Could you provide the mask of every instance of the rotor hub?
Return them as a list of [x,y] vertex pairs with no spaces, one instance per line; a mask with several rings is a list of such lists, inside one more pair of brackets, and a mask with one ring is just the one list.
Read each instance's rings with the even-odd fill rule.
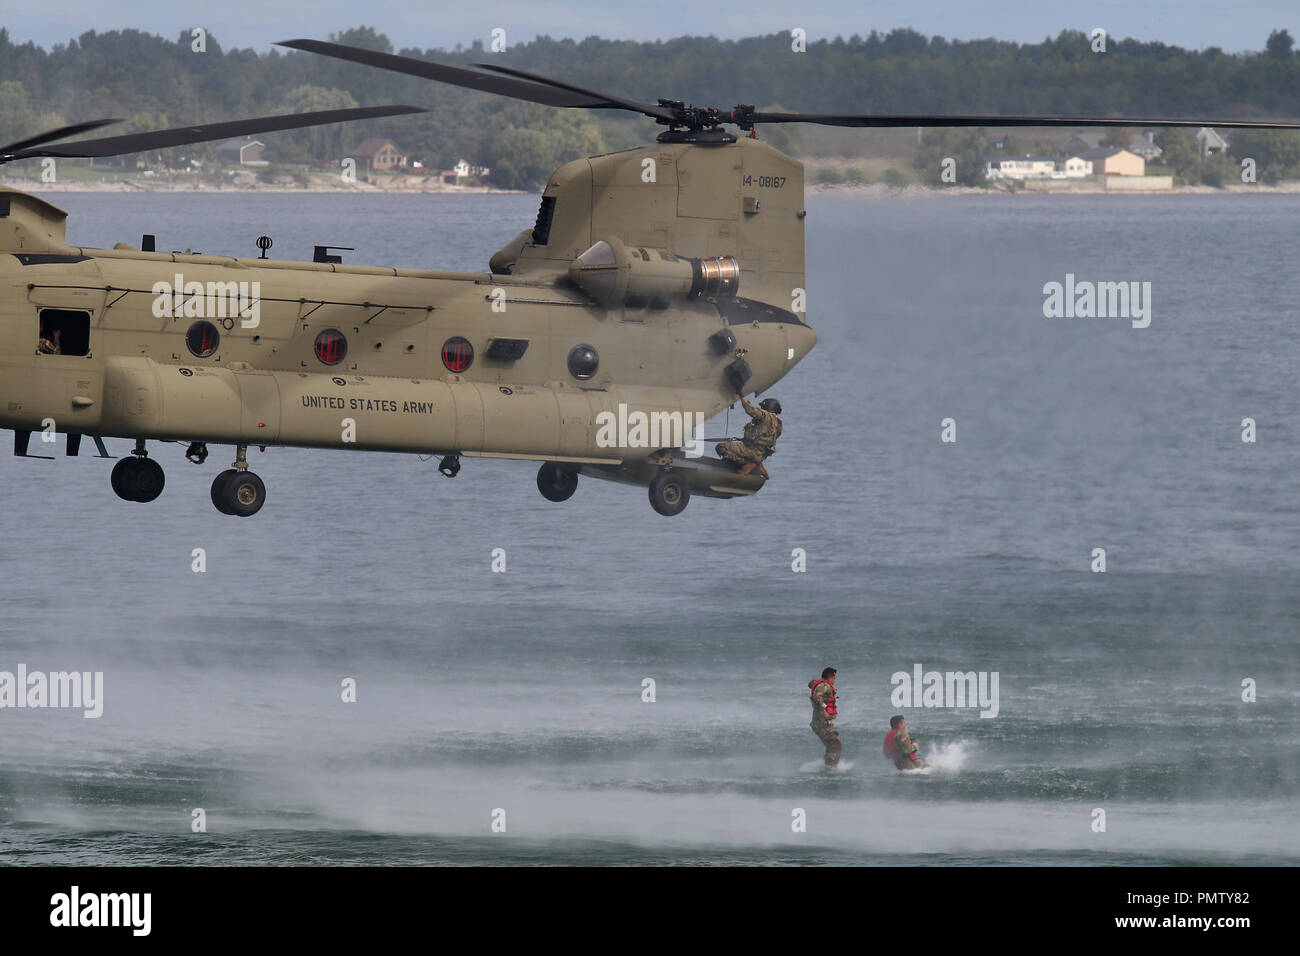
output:
[[[687,130],[697,133],[707,130],[715,130],[726,122],[740,126],[743,131],[754,130],[754,125],[750,118],[754,113],[753,105],[738,105],[730,111],[725,112],[715,107],[693,107],[684,103],[680,100],[670,100],[659,98],[659,106],[672,112],[672,118],[656,118],[655,122],[668,128],[669,133],[674,133],[678,130]],[[697,140],[673,140],[673,142],[697,142]],[[736,138],[732,137],[728,142],[735,142]],[[667,142],[660,136],[660,142]]]

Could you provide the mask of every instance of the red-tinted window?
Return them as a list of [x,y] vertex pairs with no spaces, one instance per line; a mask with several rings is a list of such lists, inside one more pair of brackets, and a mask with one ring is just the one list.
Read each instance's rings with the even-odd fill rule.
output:
[[472,363],[474,356],[474,350],[472,345],[465,337],[456,336],[447,340],[442,349],[442,360],[446,368],[451,372],[458,373],[466,371]]
[[218,329],[210,322],[201,320],[192,324],[186,334],[187,346],[194,355],[201,358],[210,357],[217,349],[220,337]]
[[318,358],[323,364],[333,366],[341,362],[347,354],[347,341],[342,333],[334,329],[326,329],[319,333],[315,341],[315,352]]

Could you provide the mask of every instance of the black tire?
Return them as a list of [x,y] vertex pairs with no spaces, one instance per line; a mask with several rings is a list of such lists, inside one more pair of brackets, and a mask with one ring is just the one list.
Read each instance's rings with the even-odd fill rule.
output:
[[132,457],[127,457],[118,460],[112,469],[110,478],[112,489],[119,498],[129,501],[133,500],[128,491],[128,476],[134,468],[136,459]]
[[211,486],[211,499],[214,506],[223,514],[232,514],[226,509],[224,496],[223,486],[226,481],[237,473],[237,469],[231,468],[219,473],[214,479]]
[[139,502],[150,502],[159,497],[165,487],[165,474],[158,462],[148,458],[138,457],[132,470],[126,473],[125,487],[132,494],[132,500]]
[[578,474],[574,471],[563,468],[554,462],[544,462],[539,469],[537,477],[537,485],[540,492],[548,501],[557,502],[563,502],[572,497],[577,488]]
[[664,516],[674,516],[682,512],[690,502],[690,489],[685,479],[678,472],[664,471],[656,475],[649,485],[649,497],[651,505],[655,511]]
[[246,517],[255,514],[265,503],[266,492],[264,484],[258,475],[249,471],[237,471],[235,475],[227,479],[221,486],[221,502],[224,512],[235,516]]

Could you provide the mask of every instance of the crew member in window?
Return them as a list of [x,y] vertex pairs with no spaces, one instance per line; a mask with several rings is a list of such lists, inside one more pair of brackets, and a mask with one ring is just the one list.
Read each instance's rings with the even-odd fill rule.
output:
[[61,354],[61,329],[56,327],[51,330],[42,321],[38,346],[38,351],[42,354]]

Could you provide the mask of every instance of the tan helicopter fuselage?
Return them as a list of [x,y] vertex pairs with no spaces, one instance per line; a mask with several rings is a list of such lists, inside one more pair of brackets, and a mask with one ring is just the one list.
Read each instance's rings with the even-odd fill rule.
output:
[[[726,367],[740,359],[749,367],[744,393],[768,390],[812,348],[817,337],[804,322],[803,179],[801,165],[758,141],[743,139],[726,145],[660,144],[570,162],[547,185],[537,227],[493,258],[494,273],[464,273],[191,254],[87,249],[66,244],[65,213],[40,198],[0,189],[0,427],[141,439],[442,453],[612,464],[645,457],[647,450],[598,443],[600,413],[717,413],[737,397]],[[616,294],[604,283],[595,296],[570,275],[574,260],[601,240],[621,247]],[[728,258],[740,263],[738,295],[702,294],[680,278],[690,262]],[[318,336],[338,332],[347,342],[342,360],[327,366],[316,350]],[[580,345],[595,351],[599,364],[588,379],[573,375],[569,355]],[[201,357],[191,347],[197,322],[211,323],[218,337],[212,353]],[[67,328],[58,355],[40,351],[43,329]],[[257,305],[237,314],[228,293],[242,289]],[[464,370],[452,371],[465,356],[449,342],[467,339],[474,357]],[[730,327],[736,347],[721,352],[712,336]],[[495,342],[507,342],[501,358],[488,357]]]

